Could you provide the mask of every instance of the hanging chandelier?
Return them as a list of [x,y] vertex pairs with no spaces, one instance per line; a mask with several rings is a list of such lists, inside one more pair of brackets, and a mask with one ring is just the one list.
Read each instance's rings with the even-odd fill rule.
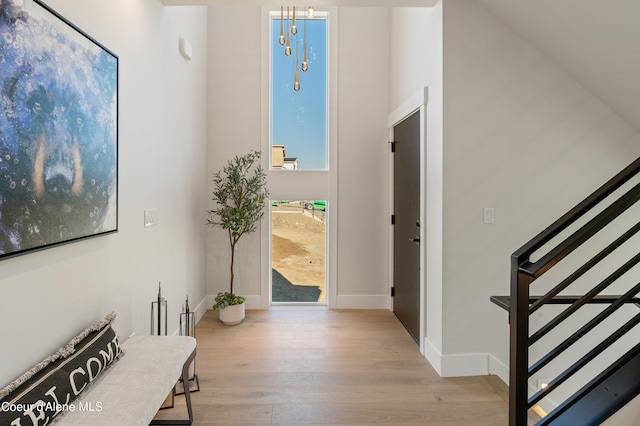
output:
[[298,18],[295,5],[292,8],[292,14],[290,14],[291,10],[290,6],[286,6],[286,22],[284,14],[284,6],[281,6],[279,44],[284,46],[284,54],[291,57],[292,51],[292,37],[295,44],[295,67],[294,90],[298,92],[301,88],[299,78],[299,69],[305,72],[308,70],[306,35],[307,18],[313,18],[314,14],[313,6],[309,6],[306,15],[302,17],[303,21],[303,37],[302,62],[301,67],[299,63],[298,44],[298,28],[297,24]]

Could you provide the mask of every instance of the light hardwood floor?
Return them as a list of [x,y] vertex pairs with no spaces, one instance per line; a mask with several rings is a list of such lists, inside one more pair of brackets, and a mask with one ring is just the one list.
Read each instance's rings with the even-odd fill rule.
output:
[[[507,388],[498,377],[441,378],[419,352],[418,347],[392,313],[384,310],[330,310],[311,308],[277,308],[266,311],[247,311],[245,322],[236,326],[225,326],[218,321],[216,311],[208,311],[196,326],[197,349],[196,368],[201,390],[192,394],[195,425],[419,425],[446,426],[461,425],[492,426],[506,425],[508,415]],[[180,409],[181,396],[176,396],[176,408],[161,411],[160,416],[170,416]]]

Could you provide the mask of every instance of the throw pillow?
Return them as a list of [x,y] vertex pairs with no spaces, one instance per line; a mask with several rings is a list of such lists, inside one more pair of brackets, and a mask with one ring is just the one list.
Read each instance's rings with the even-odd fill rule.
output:
[[66,411],[78,409],[73,402],[102,372],[123,355],[117,336],[111,325],[115,318],[115,313],[111,313],[102,321],[90,326],[51,356],[47,358],[0,391],[0,424],[21,426],[50,424],[60,414]]

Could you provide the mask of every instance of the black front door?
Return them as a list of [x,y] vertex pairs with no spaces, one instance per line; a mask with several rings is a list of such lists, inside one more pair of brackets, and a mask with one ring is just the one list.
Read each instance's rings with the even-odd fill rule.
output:
[[394,126],[394,210],[393,275],[394,297],[393,306],[395,314],[415,340],[419,343],[420,323],[420,193],[420,112],[418,111]]

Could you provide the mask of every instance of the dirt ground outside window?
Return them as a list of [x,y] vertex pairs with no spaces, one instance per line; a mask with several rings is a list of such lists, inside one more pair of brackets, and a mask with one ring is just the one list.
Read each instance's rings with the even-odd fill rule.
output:
[[312,202],[292,201],[294,202],[273,202],[272,209],[272,302],[326,302],[326,227],[325,212],[314,208]]

